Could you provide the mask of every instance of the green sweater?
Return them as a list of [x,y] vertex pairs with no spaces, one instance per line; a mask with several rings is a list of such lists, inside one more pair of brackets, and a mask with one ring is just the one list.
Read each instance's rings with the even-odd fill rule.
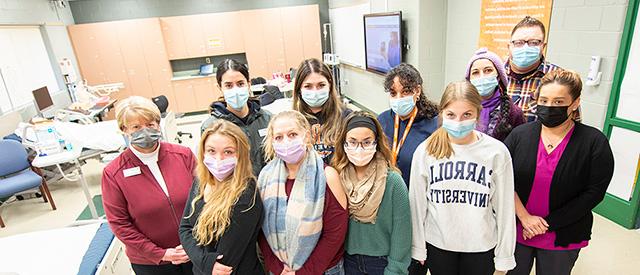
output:
[[411,251],[412,233],[409,201],[407,188],[402,178],[399,173],[390,170],[388,174],[383,198],[379,207],[375,224],[363,223],[358,222],[351,217],[349,221],[349,227],[345,245],[346,253],[353,255],[357,254],[371,256],[387,256],[388,264],[383,274],[407,274],[409,265],[411,260]]

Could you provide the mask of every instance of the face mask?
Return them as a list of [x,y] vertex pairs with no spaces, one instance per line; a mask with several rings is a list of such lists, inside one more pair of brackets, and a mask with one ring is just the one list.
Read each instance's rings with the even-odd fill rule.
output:
[[568,111],[569,106],[548,106],[538,105],[536,110],[536,114],[541,123],[545,126],[551,128],[558,126],[565,122],[568,118],[567,109]]
[[475,129],[476,123],[475,119],[466,120],[460,122],[449,119],[443,118],[443,122],[442,126],[452,137],[460,139],[465,137],[471,133]]
[[210,172],[218,181],[222,181],[228,177],[234,170],[236,166],[237,162],[237,158],[235,157],[228,158],[221,160],[215,158],[208,155],[204,157],[203,162]]
[[491,95],[495,90],[495,89],[498,85],[498,81],[496,76],[487,76],[489,77],[485,77],[474,79],[470,81],[476,88],[481,96],[484,97]]
[[298,138],[293,140],[289,140],[281,143],[274,143],[273,145],[276,155],[286,163],[291,164],[298,163],[304,155],[306,149],[302,141],[304,138]]
[[414,108],[416,103],[414,102],[413,97],[414,96],[408,96],[397,99],[394,98],[390,99],[390,106],[393,111],[400,116],[407,116]]
[[158,143],[162,136],[160,131],[152,128],[144,128],[132,133],[129,142],[130,144],[143,149],[149,149],[154,147]]
[[370,163],[370,162],[377,152],[375,148],[369,149],[366,150],[360,147],[358,147],[358,148],[354,150],[350,150],[345,148],[345,152],[350,162],[354,165],[360,167],[365,166]]
[[527,44],[522,47],[514,49],[511,58],[512,62],[518,67],[525,68],[530,66],[540,59],[540,55],[541,49],[538,47],[529,47]]
[[223,95],[226,103],[232,108],[236,110],[242,110],[246,103],[249,97],[249,92],[247,87],[235,87],[228,90],[224,90]]
[[329,87],[325,87],[319,90],[302,89],[301,92],[302,99],[311,107],[316,108],[321,106],[328,100],[329,96]]

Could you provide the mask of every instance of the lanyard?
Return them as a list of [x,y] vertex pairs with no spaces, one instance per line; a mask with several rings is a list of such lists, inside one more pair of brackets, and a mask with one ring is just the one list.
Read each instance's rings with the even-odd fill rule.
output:
[[406,139],[414,121],[417,115],[417,107],[415,107],[411,114],[409,121],[406,127],[402,137],[398,144],[399,127],[400,121],[399,115],[395,114],[394,131],[394,136],[392,148],[392,162],[396,164],[398,154]]

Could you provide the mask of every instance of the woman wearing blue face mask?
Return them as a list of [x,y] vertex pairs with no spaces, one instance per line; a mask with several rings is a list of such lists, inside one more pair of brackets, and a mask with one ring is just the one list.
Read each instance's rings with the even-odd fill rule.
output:
[[264,204],[264,220],[259,243],[266,267],[271,274],[326,275],[337,275],[344,274],[342,259],[344,251],[344,242],[347,231],[348,221],[347,200],[338,174],[335,169],[326,165],[320,155],[313,149],[309,135],[310,126],[305,117],[297,111],[286,111],[275,115],[269,125],[265,146],[265,153],[270,160],[261,172],[258,181],[258,189]]
[[482,98],[482,110],[480,114],[480,118],[476,129],[499,140],[503,141],[513,128],[525,122],[521,109],[513,104],[510,97],[506,92],[507,78],[502,60],[494,53],[485,48],[481,48],[474,53],[468,64],[465,78],[471,82],[475,86]]
[[251,147],[250,154],[253,165],[253,170],[254,176],[257,176],[262,168],[265,164],[263,151],[261,146],[271,115],[268,111],[261,109],[259,101],[250,97],[248,68],[244,65],[233,59],[226,59],[218,64],[216,75],[217,82],[223,94],[223,99],[213,102],[210,106],[210,111],[211,117],[204,121],[201,126],[201,133],[217,120],[222,119],[229,121],[240,127],[249,138]]
[[183,211],[188,198],[196,164],[195,157],[189,148],[179,145],[160,141],[161,134],[159,128],[161,115],[159,109],[151,100],[137,96],[122,100],[116,107],[116,117],[119,127],[125,134],[129,142],[129,147],[104,168],[101,184],[104,208],[107,220],[115,236],[125,245],[128,258],[135,274],[192,274],[192,264],[179,238],[178,229]]
[[318,152],[326,164],[330,163],[333,155],[335,142],[344,119],[351,111],[343,105],[336,91],[331,71],[327,66],[317,59],[307,59],[300,64],[296,72],[293,94],[293,109],[303,114],[307,119],[311,125],[311,137],[314,149]]
[[442,126],[416,149],[410,177],[411,183],[409,192],[413,231],[412,258],[426,262],[432,275],[452,274],[457,275],[481,275],[502,274],[515,267],[514,249],[516,240],[513,171],[510,154],[504,144],[475,129],[482,108],[480,95],[471,83],[465,81],[449,83],[440,102]]

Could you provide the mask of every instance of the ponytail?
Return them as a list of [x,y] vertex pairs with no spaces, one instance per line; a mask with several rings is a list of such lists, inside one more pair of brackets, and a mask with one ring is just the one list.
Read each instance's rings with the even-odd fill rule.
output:
[[432,134],[427,139],[426,149],[428,154],[436,158],[436,159],[449,158],[454,153],[453,148],[451,144],[450,138],[447,132],[444,128],[440,127]]

